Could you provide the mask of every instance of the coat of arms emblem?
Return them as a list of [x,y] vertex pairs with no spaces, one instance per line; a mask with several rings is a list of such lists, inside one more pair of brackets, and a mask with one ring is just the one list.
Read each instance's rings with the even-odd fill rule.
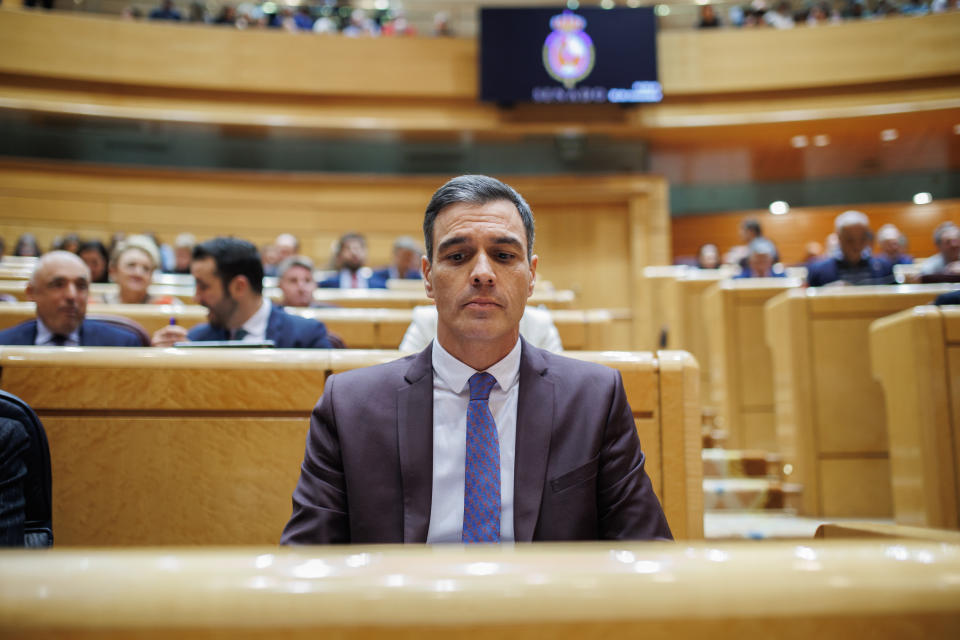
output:
[[595,61],[595,51],[592,39],[584,30],[587,23],[586,19],[567,10],[560,14],[553,16],[550,21],[551,32],[546,39],[543,48],[543,63],[549,75],[570,89],[590,74],[593,69]]

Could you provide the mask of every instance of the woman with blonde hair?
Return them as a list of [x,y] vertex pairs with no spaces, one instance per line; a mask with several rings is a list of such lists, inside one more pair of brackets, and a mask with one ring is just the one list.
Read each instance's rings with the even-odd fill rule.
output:
[[102,301],[106,303],[119,304],[164,304],[183,305],[178,299],[172,296],[151,296],[148,291],[153,274],[160,262],[159,251],[152,239],[144,235],[133,235],[119,242],[112,254],[109,269],[110,280],[118,285],[117,291],[105,294]]

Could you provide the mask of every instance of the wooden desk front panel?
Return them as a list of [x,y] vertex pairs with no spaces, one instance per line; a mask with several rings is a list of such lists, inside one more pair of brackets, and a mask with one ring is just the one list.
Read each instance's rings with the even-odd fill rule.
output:
[[868,335],[870,322],[885,315],[931,301],[937,295],[951,288],[943,285],[904,285],[787,291],[771,300],[766,307],[767,333],[775,364],[777,433],[782,454],[795,467],[794,479],[803,484],[803,504],[806,515],[834,517],[892,517],[893,511],[889,473],[883,481],[884,469],[889,467],[883,392],[871,375]]

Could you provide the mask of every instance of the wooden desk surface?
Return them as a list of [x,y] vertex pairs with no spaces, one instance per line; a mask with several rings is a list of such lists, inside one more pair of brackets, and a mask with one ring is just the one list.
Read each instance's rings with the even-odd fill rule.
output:
[[907,539],[813,540],[801,544],[769,541],[715,544],[629,543],[405,546],[208,549],[0,551],[0,634],[30,637],[100,637],[265,638],[277,636],[303,638],[588,638],[633,637],[679,640],[708,637],[719,640],[740,640],[745,637],[838,639],[869,638],[956,638],[960,631],[960,547],[955,543]]

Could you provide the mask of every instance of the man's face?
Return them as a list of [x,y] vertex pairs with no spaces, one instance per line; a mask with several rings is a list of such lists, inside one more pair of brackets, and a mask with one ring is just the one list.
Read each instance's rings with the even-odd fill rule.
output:
[[481,205],[458,203],[442,209],[435,221],[433,235],[434,250],[432,265],[425,257],[422,262],[427,293],[435,302],[438,312],[438,338],[446,350],[469,349],[476,346],[488,346],[500,351],[509,351],[517,341],[519,322],[534,285],[537,257],[528,262],[525,230],[516,206],[505,200],[497,200]]
[[842,252],[847,262],[858,262],[864,249],[868,246],[869,240],[869,229],[863,225],[856,224],[854,225],[849,225],[838,231],[838,241]]
[[954,228],[952,227],[945,230],[941,236],[941,240],[939,245],[940,251],[944,259],[944,264],[948,264],[955,261],[960,260],[960,228]]
[[191,265],[191,272],[196,282],[195,301],[208,309],[208,321],[214,328],[230,328],[229,322],[238,305],[237,301],[231,297],[229,291],[225,291],[216,269],[216,263],[213,257],[208,257],[193,261]]
[[26,291],[28,299],[35,302],[37,315],[54,334],[68,335],[78,329],[85,316],[88,298],[90,277],[89,270],[83,262],[74,256],[49,256],[29,283]]
[[878,241],[879,247],[882,253],[891,256],[897,256],[900,252],[900,240],[898,236],[888,234],[879,238]]
[[407,248],[399,248],[394,250],[394,263],[400,276],[402,277],[411,271],[419,269],[419,256],[417,252]]
[[753,253],[748,256],[748,265],[753,276],[756,277],[766,277],[770,275],[773,264],[773,256],[766,253]]
[[186,246],[182,246],[174,248],[175,258],[175,268],[179,271],[189,270],[192,254],[192,247]]
[[286,259],[294,255],[296,251],[296,246],[295,241],[291,238],[281,237],[275,242],[274,247],[276,252],[275,259],[277,263],[281,262]]
[[363,267],[366,261],[367,255],[366,247],[364,242],[356,238],[350,238],[343,243],[338,257],[341,268],[345,268],[351,271],[356,271]]
[[312,301],[312,295],[317,286],[309,269],[300,265],[292,265],[279,280],[279,286],[283,293],[283,306],[308,307]]
[[106,273],[107,267],[107,263],[100,251],[96,249],[87,249],[80,254],[81,259],[86,263],[91,273],[91,279],[99,281],[102,276]]
[[147,289],[151,281],[154,268],[151,258],[141,250],[134,248],[129,248],[118,257],[115,267],[111,271],[112,278],[119,284],[122,298],[147,298]]

